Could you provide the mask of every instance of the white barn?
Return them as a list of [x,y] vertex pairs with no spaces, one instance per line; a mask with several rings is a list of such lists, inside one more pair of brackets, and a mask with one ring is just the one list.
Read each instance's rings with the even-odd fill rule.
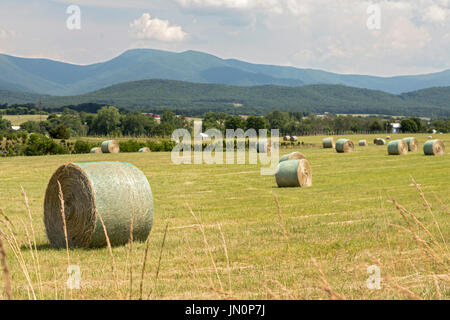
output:
[[401,133],[401,124],[399,123],[393,123],[391,124],[392,128],[392,133],[394,134]]

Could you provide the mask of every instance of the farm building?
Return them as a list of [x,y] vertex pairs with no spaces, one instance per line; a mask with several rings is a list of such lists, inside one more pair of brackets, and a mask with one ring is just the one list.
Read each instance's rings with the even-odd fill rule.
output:
[[393,123],[391,124],[392,128],[392,133],[394,134],[401,133],[401,124],[398,122]]

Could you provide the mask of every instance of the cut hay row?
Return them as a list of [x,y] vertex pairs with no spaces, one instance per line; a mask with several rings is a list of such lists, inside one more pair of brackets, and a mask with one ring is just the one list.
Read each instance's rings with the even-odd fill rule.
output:
[[429,140],[431,141],[427,141],[424,145],[424,154],[427,155],[438,155],[438,156],[446,154],[445,153],[445,146],[443,141],[439,140]]
[[343,138],[345,139],[340,139],[336,142],[336,146],[335,147],[337,152],[340,153],[350,153],[354,151],[354,144],[351,140],[347,139]]
[[419,147],[418,140],[415,138],[413,137],[410,137],[402,139],[407,143],[408,147],[408,151],[413,152],[417,151]]
[[312,171],[308,161],[305,159],[298,160],[293,160],[283,161],[279,163],[275,174],[276,182],[279,187],[285,188],[294,187],[308,187],[312,186]]
[[104,141],[101,146],[101,149],[103,153],[119,153],[120,151],[119,143],[117,141],[113,140],[107,140],[109,141]]
[[393,140],[395,141],[391,141],[388,145],[388,154],[391,155],[404,155],[408,154],[408,145],[405,140]]
[[[72,163],[59,167],[51,178],[46,191],[44,203],[44,221],[47,235],[51,244],[58,248],[64,248],[66,244],[65,229],[67,230],[67,239],[69,247],[77,247],[86,248],[107,246],[107,241],[103,226],[105,226],[110,243],[114,246],[123,245],[129,241],[131,227],[134,240],[145,241],[148,236],[153,224],[153,199],[151,189],[146,177],[141,171],[129,163],[111,162],[92,162],[90,163]],[[60,189],[62,194],[63,202],[60,197]],[[62,211],[62,202],[65,206]]]
[[322,146],[323,144],[323,148],[329,148],[333,149],[335,148],[335,144],[334,139],[333,137],[331,137],[323,139]]

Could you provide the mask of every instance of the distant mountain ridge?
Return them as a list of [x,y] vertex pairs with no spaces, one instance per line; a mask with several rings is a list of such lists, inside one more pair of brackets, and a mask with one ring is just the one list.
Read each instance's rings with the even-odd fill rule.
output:
[[412,116],[443,117],[450,117],[450,87],[438,87],[396,95],[384,92],[338,85],[308,85],[297,87],[266,85],[262,86],[236,86],[216,84],[205,84],[168,80],[143,80],[118,84],[83,95],[61,97],[26,94],[18,92],[0,91],[0,103],[17,103],[36,102],[41,98],[44,108],[53,108],[70,107],[87,104],[106,105],[114,105],[123,109],[156,112],[171,110],[180,114],[193,115],[201,115],[208,111],[223,112],[234,114],[249,114],[262,115],[277,109],[283,111],[296,111],[318,113],[329,112],[337,114],[378,114]]
[[264,85],[297,86],[316,84],[335,84],[388,92],[396,94],[429,88],[450,86],[450,70],[437,73],[422,75],[390,77],[389,78],[361,75],[343,75],[324,71],[281,66],[254,64],[233,59],[222,59],[210,54],[194,51],[187,51],[179,53],[149,49],[134,49],[125,52],[117,57],[105,62],[83,66],[43,59],[21,58],[0,54],[0,90],[17,91],[42,94],[67,96],[83,94],[118,84],[134,81],[154,79],[176,80],[199,83],[222,84],[240,86],[257,86]]

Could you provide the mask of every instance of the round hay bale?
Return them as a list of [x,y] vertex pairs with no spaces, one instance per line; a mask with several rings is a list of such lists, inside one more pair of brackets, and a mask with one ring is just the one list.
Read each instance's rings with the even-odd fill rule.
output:
[[257,152],[260,153],[270,153],[271,149],[271,142],[268,140],[259,140],[257,144]]
[[428,136],[428,139],[431,140],[434,138],[432,136]]
[[298,137],[296,136],[292,136],[290,139],[291,142],[297,142],[298,141]]
[[98,154],[102,153],[102,149],[98,147],[94,148],[93,147],[90,151],[91,154]]
[[443,141],[439,140],[429,140],[431,141],[427,141],[424,145],[424,154],[427,155],[438,155],[438,156],[446,154],[445,153],[445,146]]
[[105,153],[119,153],[120,151],[119,143],[117,141],[113,140],[107,140],[109,141],[104,141],[101,146],[102,152]]
[[368,146],[368,144],[367,140],[360,140],[359,142],[359,146],[364,147]]
[[306,159],[301,159],[299,160],[291,160],[280,162],[276,170],[275,176],[278,187],[308,187],[312,186],[312,171],[310,165]]
[[339,153],[350,153],[354,151],[354,144],[351,140],[347,139],[339,139],[336,143],[336,151]]
[[418,141],[416,138],[412,137],[402,139],[407,143],[408,147],[408,149],[410,152],[414,152],[418,150],[419,146]]
[[377,145],[386,145],[386,141],[384,139],[380,138],[376,138],[374,141],[374,144]]
[[334,139],[333,137],[331,137],[323,139],[322,145],[323,143],[323,148],[335,148],[335,144]]
[[283,141],[287,142],[291,140],[291,137],[289,136],[284,136],[283,139]]
[[287,161],[292,160],[297,160],[306,159],[306,158],[302,153],[298,152],[295,152],[282,156],[279,162]]
[[139,149],[139,153],[149,153],[151,152],[150,148],[146,147]]
[[405,140],[393,140],[395,141],[391,141],[388,145],[388,154],[391,155],[404,155],[408,154],[408,145]]
[[47,187],[44,203],[44,220],[47,236],[52,246],[64,248],[66,244],[58,182],[61,184],[61,189],[64,202],[64,213],[66,222],[67,238],[70,247],[90,248],[95,247],[105,247],[107,243],[103,226],[105,226],[111,245],[115,246],[127,244],[130,237],[130,227],[133,226],[133,239],[140,241],[145,241],[150,233],[153,222],[153,200],[151,188],[145,175],[138,169],[129,163],[111,162],[93,162],[89,163],[72,163],[59,167],[51,178]]
[[387,136],[386,139],[387,140],[391,140],[391,136]]

